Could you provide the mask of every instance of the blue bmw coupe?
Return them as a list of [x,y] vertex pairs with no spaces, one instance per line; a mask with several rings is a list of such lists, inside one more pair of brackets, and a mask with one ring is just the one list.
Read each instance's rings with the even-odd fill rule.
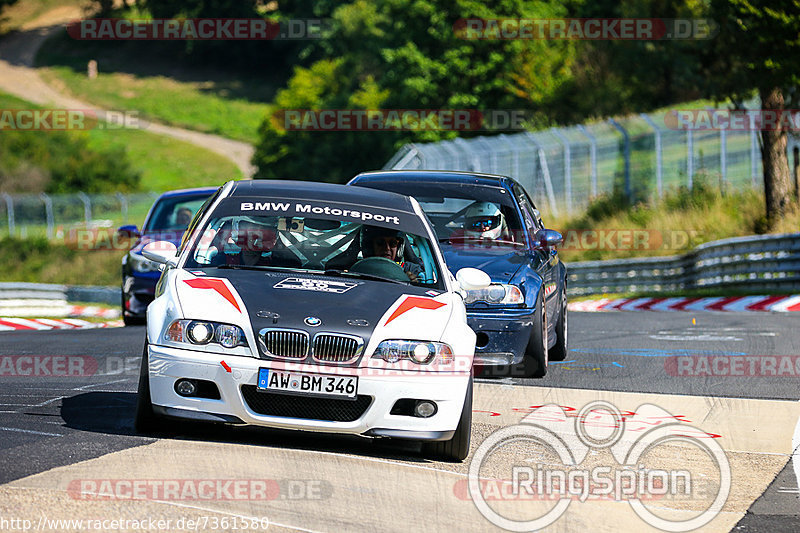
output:
[[488,288],[464,293],[469,323],[477,335],[475,362],[483,375],[544,377],[550,360],[563,360],[567,352],[567,318],[566,267],[559,257],[556,246],[564,240],[560,233],[544,227],[539,212],[522,186],[509,177],[453,171],[400,170],[361,173],[350,181],[349,185],[382,189],[415,197],[433,226],[449,268],[453,271],[466,267],[477,267],[490,275],[492,283]]

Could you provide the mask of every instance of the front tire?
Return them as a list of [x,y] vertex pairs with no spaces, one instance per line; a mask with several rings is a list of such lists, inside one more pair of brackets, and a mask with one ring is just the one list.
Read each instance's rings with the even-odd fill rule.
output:
[[522,367],[523,377],[530,378],[541,378],[546,376],[549,356],[548,351],[548,338],[547,315],[542,290],[540,289],[530,337],[522,363]]
[[562,361],[566,359],[568,347],[568,315],[566,291],[566,284],[562,292],[560,315],[555,328],[557,339],[555,344],[549,353],[549,360],[558,361]]
[[432,458],[443,460],[450,462],[461,462],[469,455],[470,447],[472,414],[473,384],[473,376],[470,375],[465,398],[464,404],[458,426],[452,438],[446,441],[423,442],[423,453]]
[[146,339],[140,369],[140,373],[137,391],[137,402],[134,426],[137,433],[151,433],[157,431],[163,427],[162,419],[154,412],[150,394],[149,379],[148,352],[147,350],[148,344]]

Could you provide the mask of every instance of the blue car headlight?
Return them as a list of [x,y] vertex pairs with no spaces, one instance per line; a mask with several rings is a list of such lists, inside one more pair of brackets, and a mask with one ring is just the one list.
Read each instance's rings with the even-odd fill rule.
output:
[[476,302],[486,302],[492,304],[507,304],[511,305],[524,303],[524,298],[522,293],[518,286],[509,284],[493,283],[488,287],[483,289],[469,290],[464,303],[469,304]]

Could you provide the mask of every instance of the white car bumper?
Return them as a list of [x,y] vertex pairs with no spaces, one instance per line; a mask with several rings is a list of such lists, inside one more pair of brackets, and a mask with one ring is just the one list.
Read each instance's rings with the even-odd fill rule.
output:
[[[305,365],[302,372],[310,372],[358,375],[357,401],[293,395],[269,395],[255,390],[259,368],[270,368],[273,362],[252,357],[223,355],[152,345],[147,349],[151,398],[155,411],[161,414],[181,418],[257,425],[266,427],[430,440],[445,440],[451,437],[459,422],[469,381],[469,373],[397,372],[388,373],[365,368],[349,369],[326,366]],[[181,396],[175,390],[175,382],[182,378],[210,381],[218,387],[220,399],[213,399]],[[390,414],[397,401],[403,399],[429,400],[435,402],[438,411],[429,418]],[[272,397],[283,407],[270,407],[271,415],[261,414],[264,399]],[[312,418],[323,412],[323,404],[327,412],[333,405],[338,415],[323,420]],[[305,414],[298,416],[295,407],[300,405]],[[348,421],[335,421],[330,418],[346,418]]]

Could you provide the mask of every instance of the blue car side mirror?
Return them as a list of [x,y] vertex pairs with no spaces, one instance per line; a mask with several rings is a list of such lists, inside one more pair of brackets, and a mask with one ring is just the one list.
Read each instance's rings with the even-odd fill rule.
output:
[[118,228],[117,232],[119,236],[126,237],[134,237],[139,238],[141,235],[136,225],[125,225]]
[[541,229],[536,236],[536,245],[541,248],[546,249],[550,249],[555,247],[564,241],[562,234],[554,230],[548,229]]

